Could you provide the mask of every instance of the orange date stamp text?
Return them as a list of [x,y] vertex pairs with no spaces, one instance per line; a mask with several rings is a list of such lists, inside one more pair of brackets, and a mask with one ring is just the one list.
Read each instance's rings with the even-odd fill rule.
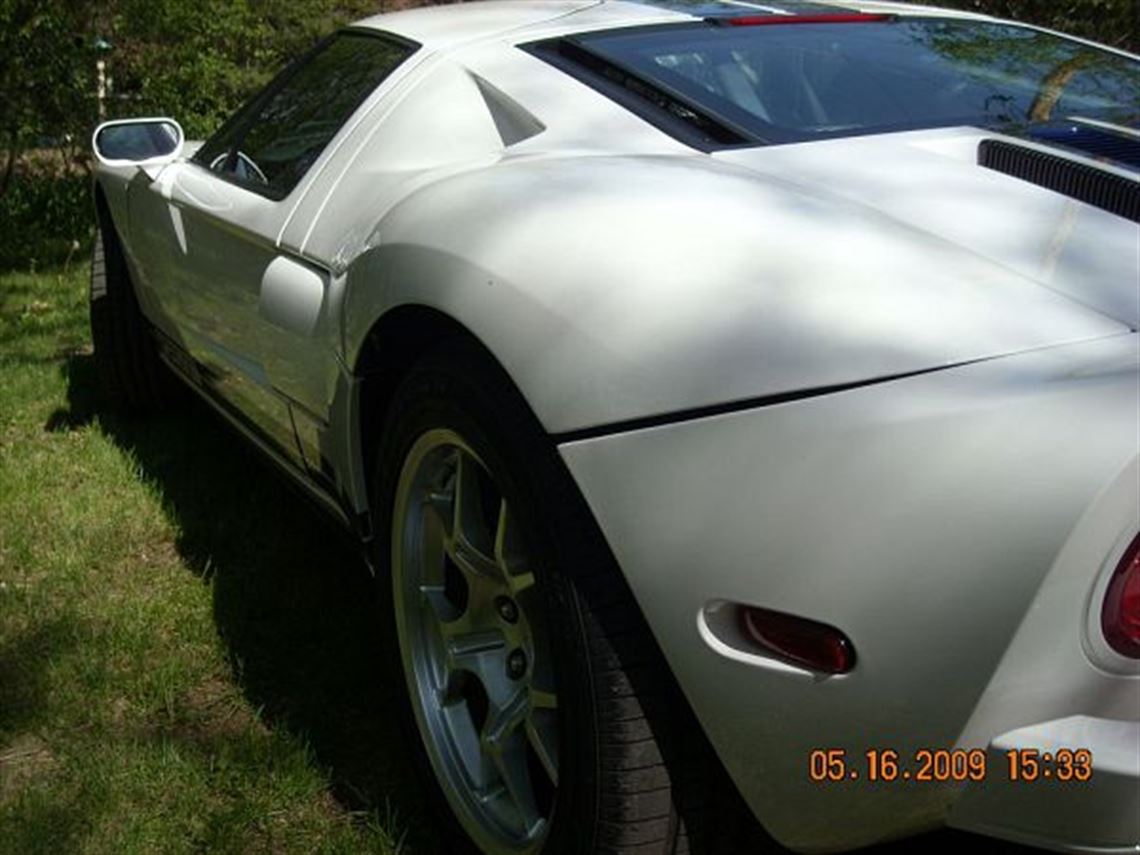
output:
[[1028,748],[1008,750],[1002,753],[999,762],[984,749],[942,749],[922,748],[906,753],[890,748],[870,748],[861,752],[851,752],[841,748],[823,748],[811,750],[808,757],[808,776],[811,781],[822,784],[865,781],[878,782],[949,783],[986,781],[987,777],[997,775],[1010,782],[1032,783],[1050,781],[1084,783],[1092,779],[1093,757],[1090,749],[1077,747],[1046,751]]

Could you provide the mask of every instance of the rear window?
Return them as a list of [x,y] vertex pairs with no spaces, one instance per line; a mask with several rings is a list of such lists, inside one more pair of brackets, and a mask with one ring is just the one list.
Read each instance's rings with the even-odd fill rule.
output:
[[767,23],[735,27],[726,20],[599,32],[534,46],[534,51],[679,136],[694,135],[709,145],[776,143],[939,126],[970,125],[1006,129],[1075,116],[1132,128],[1140,127],[1140,63],[1122,55],[1023,27],[962,20],[882,17],[853,23]]

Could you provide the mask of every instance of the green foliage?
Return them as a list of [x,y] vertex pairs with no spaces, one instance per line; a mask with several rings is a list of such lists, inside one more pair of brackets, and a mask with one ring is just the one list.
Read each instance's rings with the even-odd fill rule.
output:
[[[57,134],[74,127],[77,117],[87,112],[85,105],[91,90],[89,68],[94,62],[94,48],[83,39],[90,0],[63,0],[50,4],[29,0],[0,0],[0,101],[0,148],[7,152],[24,148],[38,137]],[[8,164],[5,158],[5,175],[0,180],[8,179]]]
[[45,175],[13,181],[7,192],[0,196],[0,223],[4,224],[0,232],[0,269],[32,269],[65,260],[69,257],[85,257],[89,249],[93,227],[90,180],[84,172],[70,175]]
[[[280,67],[322,35],[351,20],[385,10],[439,0],[198,0],[193,3],[171,0],[0,0],[0,217],[5,226],[0,241],[0,269],[60,259],[76,240],[85,245],[91,234],[88,197],[78,189],[88,168],[82,156],[98,116],[96,61],[105,61],[107,81],[106,118],[161,114],[177,118],[190,138],[203,138]],[[1134,51],[1140,50],[1140,0],[932,0],[947,5],[1040,24]],[[65,169],[43,169],[22,154],[47,146],[56,149]]]
[[972,11],[1043,26],[1134,52],[1140,52],[1140,0],[925,0],[931,4]]
[[203,138],[280,67],[322,35],[349,21],[378,12],[377,3],[366,0],[199,0],[193,4],[175,0],[0,0],[0,223],[0,269],[24,268],[65,259],[76,241],[84,251],[93,233],[85,150],[99,115],[96,62],[103,59],[106,71],[105,118],[163,114],[180,120],[189,138]]
[[321,36],[351,19],[362,17],[375,10],[375,4],[354,0],[251,0],[201,0],[192,5],[172,0],[116,0],[100,15],[99,25],[113,46],[108,60],[114,84],[108,117],[150,113],[173,116],[181,122],[189,138],[205,137],[278,68]]

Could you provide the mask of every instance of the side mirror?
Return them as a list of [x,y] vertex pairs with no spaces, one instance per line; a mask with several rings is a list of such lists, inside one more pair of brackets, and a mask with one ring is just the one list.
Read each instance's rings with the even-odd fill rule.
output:
[[184,141],[184,132],[177,122],[168,118],[140,118],[105,122],[97,127],[92,138],[92,147],[99,162],[108,166],[143,166],[173,161],[180,155]]

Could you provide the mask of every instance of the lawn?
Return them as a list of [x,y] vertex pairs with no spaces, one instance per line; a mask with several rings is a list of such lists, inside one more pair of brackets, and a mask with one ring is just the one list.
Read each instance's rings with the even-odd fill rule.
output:
[[369,574],[354,550],[202,404],[187,399],[157,418],[136,422],[120,419],[101,406],[85,315],[88,268],[82,263],[43,273],[0,273],[0,848],[7,852],[394,852],[433,849],[392,710],[397,682],[379,669],[380,631]]

